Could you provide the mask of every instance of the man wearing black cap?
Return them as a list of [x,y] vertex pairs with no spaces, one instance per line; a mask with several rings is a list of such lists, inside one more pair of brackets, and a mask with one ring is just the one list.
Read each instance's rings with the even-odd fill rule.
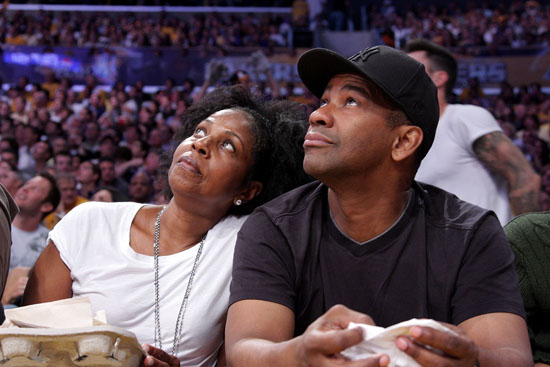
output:
[[439,115],[436,88],[421,64],[401,52],[385,46],[377,46],[362,51],[347,59],[329,50],[317,49],[304,53],[297,65],[303,83],[321,99],[321,106],[310,115],[310,127],[305,139],[304,169],[319,181],[294,190],[267,204],[251,215],[239,234],[235,256],[225,343],[229,364],[235,366],[387,366],[391,360],[385,353],[359,361],[346,361],[339,352],[363,340],[358,329],[345,330],[350,322],[374,324],[385,327],[413,318],[427,318],[456,325],[454,335],[426,327],[411,327],[406,337],[398,337],[394,344],[423,366],[532,366],[517,277],[513,268],[513,257],[497,218],[493,213],[462,201],[440,189],[414,182],[415,171],[432,144]]

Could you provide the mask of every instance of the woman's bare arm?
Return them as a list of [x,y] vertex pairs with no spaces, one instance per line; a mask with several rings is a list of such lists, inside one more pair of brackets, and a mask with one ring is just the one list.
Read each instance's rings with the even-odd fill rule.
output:
[[72,281],[69,269],[62,260],[56,246],[50,241],[39,257],[30,273],[28,282],[23,297],[22,305],[26,305],[53,301],[72,297]]

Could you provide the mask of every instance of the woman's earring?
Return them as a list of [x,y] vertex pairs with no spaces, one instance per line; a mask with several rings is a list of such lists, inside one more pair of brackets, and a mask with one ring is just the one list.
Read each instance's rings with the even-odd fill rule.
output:
[[238,199],[235,201],[235,205],[238,206],[240,206],[242,204],[242,200]]

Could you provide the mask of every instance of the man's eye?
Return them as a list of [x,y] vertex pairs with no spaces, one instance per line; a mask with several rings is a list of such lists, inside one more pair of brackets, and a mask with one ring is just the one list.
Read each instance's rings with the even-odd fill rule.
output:
[[346,101],[346,105],[353,105],[353,106],[357,105],[357,101],[353,98],[348,98]]
[[235,152],[235,148],[232,142],[228,141],[227,141],[222,144],[223,148],[229,150],[233,152]]
[[320,107],[325,107],[323,106],[327,105],[327,101],[324,99],[323,98],[320,102]]

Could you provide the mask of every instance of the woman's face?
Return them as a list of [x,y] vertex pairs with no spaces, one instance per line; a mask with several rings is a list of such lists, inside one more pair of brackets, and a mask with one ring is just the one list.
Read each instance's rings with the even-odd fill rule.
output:
[[243,111],[232,109],[217,111],[198,125],[193,135],[182,142],[175,151],[169,173],[169,183],[176,199],[180,193],[191,193],[207,200],[215,206],[220,204],[229,207],[237,196],[247,190],[244,181],[253,164],[252,156],[254,140],[251,130],[250,116]]

